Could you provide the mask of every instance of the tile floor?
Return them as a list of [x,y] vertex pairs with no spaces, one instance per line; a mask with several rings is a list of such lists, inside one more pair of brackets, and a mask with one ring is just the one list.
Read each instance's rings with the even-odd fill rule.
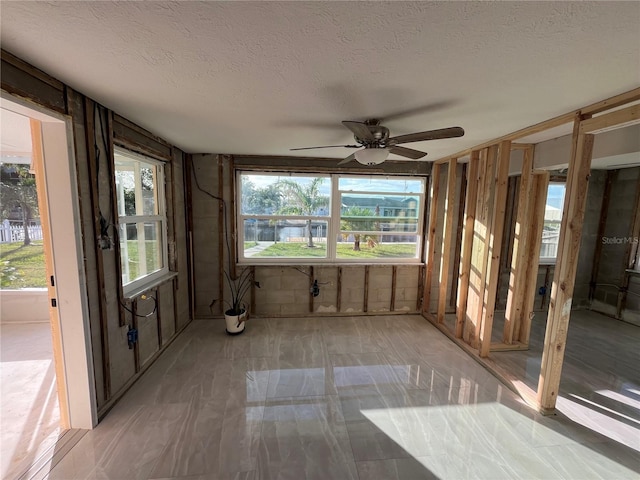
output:
[[0,324],[0,478],[12,480],[48,448],[55,445],[62,433],[59,427],[59,410],[52,349],[51,330],[49,323]]
[[224,333],[224,321],[194,321],[92,432],[88,432],[50,472],[49,479],[179,479],[183,480],[228,479],[362,479],[537,479],[637,479],[640,472],[640,454],[635,450],[560,416],[544,417],[529,409],[510,391],[419,315],[312,319],[252,319],[243,335],[231,338]]
[[[609,438],[640,452],[640,327],[591,311],[575,310],[571,314],[557,406],[557,410],[566,416]],[[537,390],[540,371],[546,315],[537,312],[532,325],[529,351],[497,352],[492,354],[492,359],[499,365],[515,374],[532,389]]]

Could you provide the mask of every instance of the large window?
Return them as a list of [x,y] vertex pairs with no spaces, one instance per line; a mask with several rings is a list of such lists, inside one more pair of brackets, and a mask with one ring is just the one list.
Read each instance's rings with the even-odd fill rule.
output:
[[238,175],[238,249],[240,261],[245,263],[328,262],[418,262],[422,230],[422,210],[424,202],[425,181],[421,178],[261,173],[240,171]]
[[548,189],[545,209],[545,213],[540,254],[540,263],[555,263],[557,254],[561,223],[564,204],[565,190],[565,183],[550,182]]
[[120,249],[122,278],[125,293],[164,275],[168,271],[167,260],[166,221],[164,187],[164,171],[162,163],[118,148],[115,152],[115,178],[119,224]]

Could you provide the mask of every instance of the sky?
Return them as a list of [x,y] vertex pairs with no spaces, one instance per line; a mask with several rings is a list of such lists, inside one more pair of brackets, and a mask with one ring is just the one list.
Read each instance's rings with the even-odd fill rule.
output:
[[[348,191],[387,192],[404,193],[424,193],[424,182],[419,179],[406,178],[373,176],[365,177],[360,176],[356,177],[344,176],[339,178],[339,189]],[[281,175],[248,175],[252,183],[258,188],[262,188],[274,183],[281,179],[292,179],[302,184],[308,184],[314,177],[308,177],[293,175],[283,174]],[[330,195],[330,179],[329,176],[320,188],[321,194]]]

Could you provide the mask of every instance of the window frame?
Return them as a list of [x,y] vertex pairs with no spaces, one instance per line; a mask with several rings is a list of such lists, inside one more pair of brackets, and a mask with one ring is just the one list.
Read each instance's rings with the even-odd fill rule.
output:
[[[133,296],[138,292],[146,289],[164,278],[170,273],[168,253],[168,227],[167,212],[165,162],[161,161],[149,156],[141,154],[120,146],[114,145],[114,179],[116,218],[117,223],[115,227],[118,233],[118,242],[122,241],[121,236],[121,226],[129,224],[159,222],[159,243],[161,254],[162,267],[159,269],[125,284],[124,279],[125,270],[123,263],[123,249],[119,247],[120,276],[121,288],[125,297]],[[155,199],[158,214],[152,215],[120,215],[119,210],[116,175],[117,170],[116,163],[116,155],[124,157],[130,160],[152,165],[157,169],[154,181]]]
[[[353,264],[357,265],[376,264],[392,265],[397,264],[422,264],[421,255],[424,243],[427,176],[421,175],[410,176],[406,175],[374,174],[350,174],[330,173],[319,171],[300,171],[290,172],[267,170],[262,170],[251,168],[237,168],[234,177],[236,183],[235,194],[234,222],[236,246],[236,262],[240,265],[300,265],[313,264],[332,265]],[[408,258],[397,257],[375,258],[337,258],[337,237],[341,232],[341,211],[340,198],[344,193],[378,195],[401,196],[403,192],[361,191],[352,191],[340,190],[339,181],[346,178],[364,179],[368,178],[419,181],[422,185],[422,192],[404,194],[417,197],[416,232],[407,232],[407,235],[416,236],[416,253],[414,257]],[[321,177],[328,178],[331,183],[329,203],[329,215],[323,216],[313,215],[309,216],[242,214],[242,174],[255,175],[267,175],[287,177]],[[327,222],[327,230],[326,257],[244,257],[244,223],[247,218],[267,217],[271,220],[289,219],[294,220],[301,220],[312,219],[319,222]],[[364,233],[379,233],[376,231]]]

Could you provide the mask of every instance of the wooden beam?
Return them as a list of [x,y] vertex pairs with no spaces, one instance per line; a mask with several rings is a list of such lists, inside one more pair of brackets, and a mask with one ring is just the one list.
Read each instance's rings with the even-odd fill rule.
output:
[[478,150],[471,153],[467,174],[466,197],[464,217],[464,227],[460,257],[457,303],[457,313],[455,331],[455,338],[462,338],[464,325],[467,314],[467,303],[471,264],[471,255],[473,240],[476,206],[478,187],[478,169],[480,161]]
[[[225,234],[227,227],[225,220],[226,215],[225,210],[225,204],[218,200],[218,256],[220,264],[218,270],[218,280],[219,284],[218,289],[218,293],[220,301],[218,302],[219,312],[221,314],[225,311],[224,302],[224,291],[225,279],[224,272],[226,268],[224,248],[225,242]],[[222,155],[216,155],[217,164],[218,186],[218,192],[217,194],[219,198],[224,198],[224,173]],[[229,271],[228,274],[233,276],[233,272]],[[229,259],[230,265],[233,261]],[[194,169],[194,175],[197,175]]]
[[590,105],[580,109],[579,113],[583,115],[592,115],[624,105],[635,101],[640,100],[640,87],[629,91]]
[[438,161],[445,161],[449,158],[461,158],[469,155],[472,150],[478,150],[490,147],[504,141],[512,141],[550,129],[570,123],[574,117],[574,112],[570,112],[539,123],[519,130],[514,132],[481,144],[468,149],[463,150]]
[[364,279],[363,305],[363,312],[367,313],[368,309],[369,286],[369,277],[370,269],[369,265],[366,265],[364,271],[365,278]]
[[528,345],[529,341],[535,298],[537,291],[537,279],[539,267],[539,258],[543,232],[547,193],[549,181],[549,171],[538,171],[533,173],[529,212],[529,237],[527,241],[527,254],[525,260],[525,265],[522,270],[523,274],[520,280],[524,287],[521,310],[514,329],[513,339],[524,345]]
[[[107,120],[107,133],[108,138],[103,140],[106,142],[105,148],[106,160],[110,189],[110,213],[113,218],[107,218],[107,221],[112,222],[113,242],[112,248],[115,253],[115,267],[118,285],[116,293],[119,313],[119,323],[120,327],[125,326],[125,316],[126,316],[123,299],[124,299],[124,291],[122,283],[122,273],[120,231],[120,221],[117,207],[118,203],[118,195],[116,185],[113,180],[115,176],[113,118],[113,112],[104,107]],[[99,106],[97,112],[100,117],[102,115],[101,111],[102,107]],[[101,129],[100,136],[104,135]]]
[[[99,191],[98,187],[99,161],[96,155],[95,128],[95,102],[85,97],[84,105],[86,126],[85,130],[91,189],[91,202],[94,220],[93,224],[94,234],[100,245],[101,243],[101,223]],[[102,369],[103,377],[104,401],[108,401],[112,394],[111,390],[110,353],[107,306],[105,280],[104,254],[100,248],[96,253],[98,289],[99,293],[98,299],[100,311],[100,329]]]
[[[137,296],[131,304],[131,320],[133,328],[139,333],[138,310],[138,302],[139,298]],[[134,353],[134,365],[135,373],[139,373],[141,368],[139,340],[134,343],[133,347]]]
[[[464,220],[466,197],[468,164],[462,164],[462,171],[460,181],[460,193],[458,201],[457,214],[457,224],[455,240],[454,254],[453,263],[455,269],[458,265],[458,271],[461,262],[460,258],[462,246],[462,240],[464,225]],[[456,280],[451,282],[450,302],[449,303],[450,307],[456,309],[458,288],[458,280],[456,277]]]
[[493,352],[516,351],[528,350],[530,346],[522,344],[518,342],[512,342],[511,344],[501,343],[492,343],[490,347],[490,351]]
[[638,123],[640,123],[640,105],[634,105],[623,109],[604,114],[581,122],[580,127],[580,133],[582,134],[603,132],[604,131],[615,128],[620,128]]
[[251,314],[255,314],[256,310],[256,292],[255,277],[256,267],[252,266],[248,268],[250,268],[251,281],[250,296],[251,294],[250,307],[250,312]]
[[512,143],[511,148],[513,150],[528,150],[532,148],[534,148],[535,144],[529,143]]
[[584,215],[594,140],[594,135],[579,133],[581,118],[579,114],[575,118],[571,160],[569,164],[567,186],[559,239],[558,253],[547,322],[537,396],[540,409],[544,411],[555,409],[560,381],[573,294]]
[[340,265],[340,267],[338,267],[337,288],[336,309],[337,312],[341,312],[342,287],[342,281],[343,269]]
[[445,199],[445,217],[442,240],[441,255],[439,278],[439,291],[437,313],[437,321],[443,324],[445,313],[447,292],[447,288],[449,277],[450,261],[453,238],[454,202],[456,190],[457,159],[451,159],[448,164],[447,181],[447,187]]
[[488,265],[491,251],[491,223],[492,225],[494,187],[496,179],[495,176],[498,153],[498,146],[494,145],[487,149],[487,166],[484,178],[483,195],[480,199],[481,207],[476,218],[476,232],[479,233],[479,255],[477,264],[477,268],[479,273],[479,282],[477,286],[478,296],[477,308],[475,314],[471,343],[472,347],[476,348],[480,347],[480,337],[483,315],[484,317]]
[[576,115],[581,115],[585,116],[592,115],[640,100],[640,87],[595,103],[575,111],[569,112],[508,134],[468,149],[463,150],[452,155],[435,160],[434,163],[445,163],[450,158],[462,158],[468,156],[474,150],[480,150],[502,141],[508,140],[512,141],[569,123],[573,121]]
[[418,293],[416,301],[416,311],[421,312],[423,305],[424,285],[426,273],[426,267],[424,263],[417,268],[418,277],[417,282],[418,286],[417,291]]
[[483,265],[482,267],[484,241],[486,233],[480,217],[482,216],[486,182],[485,177],[489,175],[488,170],[488,149],[483,149],[480,153],[478,164],[478,182],[474,212],[472,234],[469,257],[471,262],[469,272],[467,297],[465,319],[463,331],[463,340],[474,348],[477,347],[476,326],[478,318],[478,312],[482,302],[481,292],[484,290],[481,286]]
[[439,192],[439,184],[441,169],[440,165],[434,165],[430,183],[430,200],[429,227],[427,241],[427,248],[426,269],[422,308],[424,312],[428,312],[430,303],[434,259],[435,255],[435,240],[437,225],[437,207]]
[[389,311],[392,312],[395,310],[396,287],[397,283],[397,266],[393,264],[392,268],[391,289],[391,293],[390,306]]
[[521,317],[525,290],[526,260],[528,252],[527,241],[529,237],[530,215],[532,184],[533,156],[534,148],[529,148],[524,151],[522,173],[520,177],[520,182],[513,248],[509,281],[509,288],[506,305],[503,338],[504,344],[510,344],[513,340],[514,327]]
[[495,190],[492,207],[493,211],[491,227],[490,243],[487,271],[486,287],[484,297],[481,327],[479,334],[480,344],[480,357],[489,356],[494,317],[500,266],[500,258],[504,229],[506,210],[509,166],[511,150],[511,141],[502,141],[499,147],[498,163],[496,168],[495,185]]
[[[310,265],[309,270],[309,291],[313,293],[314,277],[314,267]],[[314,311],[314,295],[311,293],[309,296],[309,313],[313,313]]]

